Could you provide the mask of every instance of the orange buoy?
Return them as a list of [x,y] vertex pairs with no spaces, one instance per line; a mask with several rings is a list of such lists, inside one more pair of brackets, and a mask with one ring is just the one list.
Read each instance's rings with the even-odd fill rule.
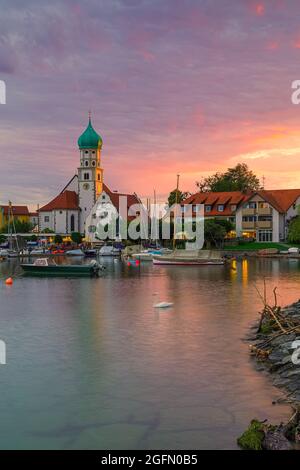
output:
[[12,285],[13,283],[13,279],[10,277],[6,279],[5,282],[6,285]]

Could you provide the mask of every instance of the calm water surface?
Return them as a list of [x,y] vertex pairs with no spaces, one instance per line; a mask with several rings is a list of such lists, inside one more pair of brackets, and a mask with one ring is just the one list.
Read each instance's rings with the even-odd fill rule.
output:
[[[236,438],[254,417],[279,421],[289,416],[290,408],[282,405],[273,406],[271,401],[281,396],[281,392],[273,387],[268,376],[256,370],[243,340],[261,307],[254,285],[261,286],[264,275],[271,288],[277,284],[282,305],[300,298],[300,265],[298,261],[254,260],[238,263],[235,271],[226,267],[161,267],[146,263],[139,268],[129,267],[120,261],[106,260],[107,270],[103,278],[93,279],[29,278],[20,276],[17,262],[1,263],[0,268],[0,337],[7,344],[7,365],[0,367],[0,449],[193,449],[236,448]],[[175,306],[166,310],[153,309],[153,304],[164,300],[171,301]],[[13,287],[5,286],[3,279],[13,273],[16,277]]]

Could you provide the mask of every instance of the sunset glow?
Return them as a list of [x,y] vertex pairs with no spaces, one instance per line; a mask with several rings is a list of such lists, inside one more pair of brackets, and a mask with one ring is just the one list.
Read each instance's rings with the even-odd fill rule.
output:
[[77,138],[85,128],[89,109],[92,113],[94,126],[103,138],[102,158],[105,182],[113,189],[137,193],[143,197],[152,195],[154,186],[161,200],[175,187],[177,173],[181,174],[181,189],[195,191],[195,180],[244,160],[259,177],[265,176],[267,189],[300,187],[300,107],[291,103],[291,82],[300,78],[299,64],[300,44],[298,17],[299,3],[294,0],[274,0],[258,2],[252,0],[219,2],[165,0],[102,2],[91,0],[84,3],[30,0],[20,9],[17,2],[0,1],[3,6],[0,21],[1,30],[0,53],[0,79],[5,81],[7,88],[7,104],[0,107],[1,119],[1,203],[11,199],[16,203],[43,204],[56,194],[76,171],[78,164]]

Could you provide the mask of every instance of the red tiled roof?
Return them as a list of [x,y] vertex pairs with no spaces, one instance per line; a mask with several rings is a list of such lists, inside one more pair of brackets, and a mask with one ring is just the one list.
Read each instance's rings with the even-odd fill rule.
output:
[[78,196],[76,192],[74,191],[69,191],[67,190],[61,193],[51,201],[40,209],[41,212],[46,212],[54,210],[79,210],[78,201]]
[[[200,192],[193,195],[184,200],[182,204],[203,204],[211,206],[211,211],[205,213],[206,216],[229,216],[234,215],[236,211],[231,209],[233,204],[237,206],[241,203],[246,202],[251,196],[250,192],[246,194],[239,191],[233,191],[231,192]],[[218,206],[219,204],[224,206],[224,211],[218,211]]]
[[[27,206],[17,206],[13,205],[12,207],[12,211],[14,215],[20,216],[22,215],[29,216],[29,211]],[[7,216],[9,212],[9,206],[7,205],[4,206],[0,206],[3,210],[3,214]]]
[[277,210],[280,212],[286,212],[294,203],[300,195],[300,189],[284,189],[280,190],[261,190],[256,193],[268,202]]
[[38,216],[38,212],[30,212],[29,215],[31,217],[37,217]]
[[[135,204],[140,204],[141,202],[136,194],[130,194],[114,192],[109,189],[104,183],[103,185],[103,189],[109,196],[113,205],[114,205],[118,212],[119,212],[119,206],[120,196],[126,196],[127,198],[127,209],[128,211],[130,207]],[[129,220],[135,216],[129,216],[128,219]]]

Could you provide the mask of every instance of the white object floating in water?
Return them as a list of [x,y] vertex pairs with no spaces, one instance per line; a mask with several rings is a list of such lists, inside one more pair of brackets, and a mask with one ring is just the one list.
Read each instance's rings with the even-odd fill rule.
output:
[[154,305],[155,308],[167,308],[173,306],[173,303],[169,302],[161,302],[159,303]]

